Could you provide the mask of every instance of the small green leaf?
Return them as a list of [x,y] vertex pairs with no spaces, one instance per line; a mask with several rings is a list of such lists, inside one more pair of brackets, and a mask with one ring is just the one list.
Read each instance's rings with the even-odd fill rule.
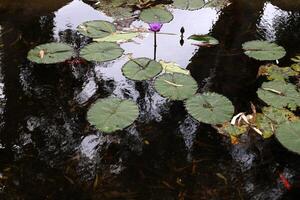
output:
[[88,121],[97,128],[102,131],[109,133],[126,128],[135,121],[139,114],[139,109],[135,102],[128,100],[119,99],[114,97],[108,97],[110,98],[101,99],[91,106],[87,114]]
[[260,99],[261,99],[266,103],[277,108],[282,108],[287,107],[291,109],[292,110],[296,110],[297,107],[300,106],[300,94],[296,89],[295,85],[288,83],[287,83],[280,81],[272,81],[268,82],[265,82],[260,89],[258,89],[257,93]]
[[116,32],[116,30],[115,26],[111,23],[106,21],[100,20],[94,20],[96,21],[91,21],[85,22],[77,27],[78,31],[82,34],[88,37],[95,38],[102,38],[110,35],[115,32]]
[[218,45],[219,43],[219,41],[213,37],[208,35],[191,35],[188,39],[194,40],[200,42],[200,44]]
[[155,88],[158,93],[163,96],[169,98],[173,100],[183,100],[188,98],[194,95],[196,92],[198,88],[197,82],[189,75],[182,74],[178,73],[168,73],[160,76],[155,80],[154,85]]
[[151,23],[155,22],[162,23],[166,23],[170,22],[173,18],[173,15],[168,10],[160,8],[149,8],[144,10],[140,13],[140,17],[139,18],[143,21],[147,23]]
[[222,124],[225,122],[230,120],[234,112],[234,108],[231,102],[225,97],[219,94],[215,93],[205,93],[201,94],[198,94],[186,100],[185,106],[189,114],[194,118],[199,121],[204,123],[216,125],[217,124]]
[[296,72],[297,72],[298,75],[300,71],[300,64],[294,64],[290,67]]
[[110,61],[122,56],[122,55],[124,51],[118,44],[110,42],[99,42],[95,43],[92,43],[84,47],[80,52],[80,56],[88,61],[92,61],[101,62]]
[[273,43],[266,41],[255,40],[253,41],[245,42],[243,45],[244,53],[248,56],[257,60],[261,60],[262,61],[267,60],[265,61],[272,60],[277,60],[285,56],[286,52],[284,48],[274,43]]
[[133,59],[129,61],[122,67],[122,71],[124,75],[125,76],[130,79],[133,80],[140,81],[144,80],[148,80],[156,76],[162,71],[162,67],[161,64],[153,60],[146,58],[136,58],[138,59]]
[[47,43],[35,47],[35,48],[29,51],[27,57],[30,61],[40,64],[51,64],[63,62],[69,59],[73,56],[74,56],[74,51],[72,47],[66,44],[60,43]]
[[189,70],[187,70],[183,68],[176,63],[172,62],[166,62],[161,60],[161,61],[158,62],[162,65],[163,69],[163,73],[180,73],[188,75],[190,75],[190,74]]
[[176,8],[187,10],[196,10],[201,8],[205,5],[205,1],[203,0],[173,0],[173,4],[175,7]]
[[275,135],[278,140],[284,147],[293,152],[300,154],[300,121],[295,121],[297,122],[287,123],[281,124],[276,131],[276,133]]

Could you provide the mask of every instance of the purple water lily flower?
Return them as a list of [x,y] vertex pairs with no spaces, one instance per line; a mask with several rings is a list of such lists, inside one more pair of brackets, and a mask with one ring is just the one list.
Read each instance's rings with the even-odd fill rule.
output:
[[163,25],[162,23],[156,22],[152,22],[154,23],[150,23],[149,26],[150,27],[149,30],[155,32],[159,32]]

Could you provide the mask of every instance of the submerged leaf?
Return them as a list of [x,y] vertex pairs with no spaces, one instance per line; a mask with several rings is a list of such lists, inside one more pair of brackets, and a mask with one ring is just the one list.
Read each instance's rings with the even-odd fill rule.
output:
[[151,23],[155,22],[162,23],[166,23],[170,22],[173,18],[173,15],[168,10],[160,8],[149,8],[144,10],[140,13],[140,17],[139,18],[143,21],[147,23]]
[[154,85],[157,92],[161,95],[165,97],[169,98],[173,100],[183,100],[188,98],[194,95],[196,92],[198,88],[197,82],[189,75],[182,74],[178,73],[168,73],[160,76],[156,79]]
[[203,0],[173,0],[173,4],[175,7],[176,8],[187,10],[196,10],[201,8],[205,5],[205,1]]
[[289,150],[294,152],[300,154],[300,121],[296,121],[296,122],[289,123],[285,123],[281,124],[277,130],[275,135],[279,142],[285,147]]
[[199,94],[192,97],[187,100],[185,104],[187,110],[190,115],[197,120],[208,124],[222,124],[225,122],[230,120],[234,112],[234,108],[231,102],[225,97],[219,94],[215,93],[202,93],[204,94]]
[[92,43],[84,47],[80,52],[80,56],[88,61],[92,61],[101,62],[110,61],[122,56],[122,55],[124,51],[118,44],[110,42],[99,42],[95,43]]
[[257,60],[262,60],[260,61],[267,60],[277,60],[285,56],[286,52],[284,48],[274,43],[273,43],[266,41],[255,40],[253,41],[245,42],[243,45],[243,50],[245,51],[244,53],[248,56]]
[[130,79],[133,80],[140,81],[144,80],[148,80],[154,77],[159,74],[162,70],[162,68],[161,64],[153,60],[146,58],[136,58],[138,59],[133,59],[129,61],[122,67],[122,71],[124,75],[125,76]]
[[280,81],[272,81],[268,82],[265,82],[260,89],[258,89],[257,93],[260,99],[261,99],[269,105],[273,106],[277,108],[282,108],[287,107],[293,110],[295,110],[299,105],[300,107],[300,94],[296,89],[296,88],[293,84],[287,83]]
[[190,74],[189,70],[187,70],[183,68],[176,63],[172,62],[166,62],[161,60],[161,61],[158,62],[162,65],[163,69],[163,73],[180,73],[188,75],[190,75]]
[[102,131],[109,133],[126,128],[135,121],[139,114],[139,110],[137,105],[133,101],[120,99],[113,97],[98,100],[95,104],[92,105],[87,114],[88,121],[97,128]]
[[74,51],[72,47],[66,44],[60,43],[47,43],[35,47],[35,48],[29,51],[28,54],[27,58],[31,61],[40,64],[51,64],[63,62],[69,59],[74,55]]
[[111,23],[106,21],[100,20],[94,20],[96,21],[91,21],[85,22],[77,27],[78,31],[82,34],[89,37],[94,38],[102,38],[110,35],[115,32],[116,32],[116,30],[115,26]]

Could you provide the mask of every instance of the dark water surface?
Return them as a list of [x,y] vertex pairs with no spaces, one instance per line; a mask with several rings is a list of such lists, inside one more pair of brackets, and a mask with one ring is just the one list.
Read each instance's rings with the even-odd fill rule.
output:
[[[67,42],[78,49],[89,42],[75,31],[76,26],[85,21],[97,19],[113,21],[110,17],[79,0],[68,1],[58,0],[47,1],[27,0],[0,0],[0,200],[35,200],[52,199],[56,200],[123,199],[159,200],[244,199],[299,199],[300,157],[285,150],[275,139],[263,140],[253,134],[243,136],[241,144],[231,145],[229,139],[218,134],[208,125],[198,123],[188,116],[182,102],[170,101],[158,95],[153,88],[151,82],[136,83],[125,78],[119,69],[129,59],[129,54],[115,61],[99,64],[69,64],[65,63],[55,66],[34,66],[26,60],[27,52],[36,45],[53,41]],[[186,11],[171,9],[174,15],[174,20],[163,27],[162,32],[176,33],[176,35],[158,35],[157,59],[176,62],[189,70],[200,86],[199,91],[213,91],[226,95],[234,104],[237,112],[250,110],[250,101],[259,106],[263,104],[257,99],[256,91],[260,84],[256,77],[258,68],[263,63],[255,61],[242,54],[241,44],[252,39],[265,39],[277,42],[287,50],[288,55],[278,63],[281,67],[289,64],[289,58],[300,52],[300,2],[283,0],[266,1],[262,0],[234,0],[230,5],[222,9],[208,8],[195,11]],[[87,108],[97,99],[111,95],[132,99],[137,102],[141,111],[139,118],[132,126],[113,135],[106,135],[99,132],[89,125],[86,119]],[[122,44],[126,54],[132,53],[132,57],[153,57],[153,37],[146,35],[134,42]],[[220,46],[209,48],[200,48],[187,41],[181,47],[179,29],[185,27],[185,38],[193,33],[206,34],[210,33],[220,41]],[[290,182],[292,189],[287,191],[278,175],[283,174]],[[147,28],[147,25],[136,20],[131,26]]]

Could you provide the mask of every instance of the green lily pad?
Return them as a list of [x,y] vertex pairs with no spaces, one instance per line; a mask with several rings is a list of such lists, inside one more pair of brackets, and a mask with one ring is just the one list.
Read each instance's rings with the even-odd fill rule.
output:
[[287,123],[281,124],[278,128],[275,135],[279,142],[285,147],[289,150],[296,153],[300,154],[300,121],[295,121],[297,122]]
[[177,8],[187,10],[196,10],[201,8],[205,5],[205,1],[203,0],[173,0],[173,4],[175,8]]
[[165,9],[161,8],[150,8],[143,10],[140,14],[139,18],[143,21],[147,23],[151,23],[155,22],[162,23],[166,23],[170,22],[173,18],[173,17],[172,13]]
[[63,62],[69,59],[73,56],[74,56],[74,51],[72,47],[66,44],[60,43],[47,43],[35,47],[35,48],[29,51],[27,57],[30,61],[40,64],[51,64]]
[[163,73],[180,73],[188,75],[190,75],[190,71],[183,68],[176,63],[172,62],[159,61],[160,65],[161,64],[163,68]]
[[295,72],[297,72],[298,75],[300,71],[300,64],[292,64],[291,67]]
[[133,80],[140,81],[144,80],[148,80],[156,76],[162,71],[162,67],[161,64],[155,61],[148,58],[136,58],[138,59],[133,59],[129,61],[122,67],[122,71],[124,75],[125,76],[130,79]]
[[178,73],[167,73],[160,76],[155,80],[154,85],[155,88],[158,93],[163,96],[169,98],[173,100],[183,100],[188,98],[192,96],[197,92],[198,86],[196,81],[189,75],[182,74]]
[[82,34],[89,37],[94,38],[102,38],[110,35],[115,32],[116,32],[116,30],[115,26],[111,23],[106,21],[100,20],[94,20],[96,21],[91,21],[85,22],[77,27],[78,31]]
[[218,132],[222,134],[227,134],[231,136],[237,137],[247,132],[249,128],[248,125],[243,125],[239,126],[235,125],[232,125],[230,122],[226,121],[227,122],[223,123],[221,127],[217,127]]
[[272,107],[264,107],[262,111],[262,113],[258,113],[256,116],[256,122],[255,124],[258,129],[264,134],[261,135],[265,138],[268,138],[272,136],[275,132],[279,125],[285,123],[298,120],[300,119],[297,117],[291,112],[289,110],[280,108],[280,109]]
[[253,41],[245,42],[243,45],[243,50],[245,51],[244,53],[248,56],[257,60],[265,61],[272,60],[277,60],[285,56],[286,52],[284,48],[274,43],[273,43],[266,41],[255,40]]
[[283,81],[287,80],[290,76],[297,76],[295,75],[299,74],[290,67],[281,67],[271,64],[273,65],[265,65],[260,67],[259,70],[259,75],[267,76],[268,80],[278,80]]
[[91,106],[87,114],[88,121],[98,129],[104,132],[109,133],[119,130],[121,130],[127,127],[135,121],[139,114],[139,109],[135,102],[129,100],[125,100],[113,97],[108,97],[110,98],[101,99]]
[[124,51],[118,44],[110,42],[99,42],[95,43],[92,43],[84,47],[80,52],[80,56],[88,61],[92,61],[101,62],[110,61],[120,57],[123,53]]
[[219,41],[213,37],[208,35],[192,35],[187,38],[189,39],[194,40],[202,43],[211,45],[215,45],[219,44]]
[[129,41],[133,39],[134,38],[138,37],[140,34],[141,33],[133,32],[126,33],[120,32],[115,32],[108,36],[101,38],[97,38],[93,40],[96,42],[105,42],[103,41],[110,42],[115,42],[120,43]]
[[230,120],[234,112],[234,108],[231,102],[225,97],[219,94],[215,93],[204,93],[202,94],[198,94],[186,100],[185,106],[188,112],[192,117],[201,122],[202,122],[215,125],[216,124],[222,124],[225,122]]
[[295,85],[288,83],[287,83],[280,81],[272,81],[268,82],[265,82],[260,89],[258,89],[257,93],[260,99],[261,99],[266,103],[277,108],[282,108],[287,107],[291,109],[292,110],[296,110],[297,107],[300,106],[300,94],[296,89]]

